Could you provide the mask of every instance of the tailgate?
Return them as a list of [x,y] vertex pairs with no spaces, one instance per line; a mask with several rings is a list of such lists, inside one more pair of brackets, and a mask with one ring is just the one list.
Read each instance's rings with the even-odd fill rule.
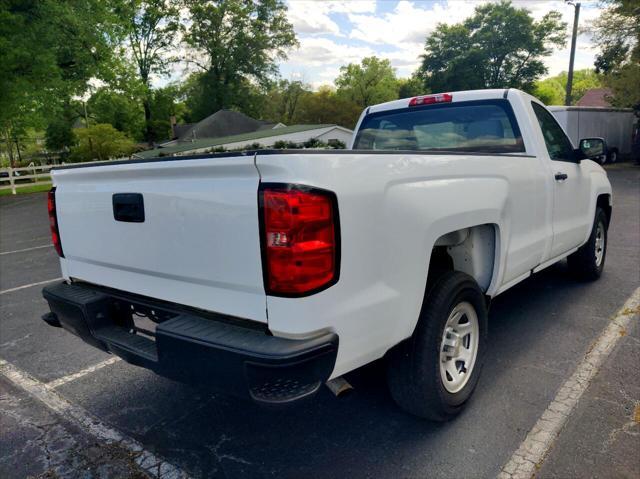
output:
[[[62,261],[63,275],[121,290],[233,316],[266,322],[265,298],[260,252],[257,195],[259,177],[252,155],[189,160],[175,159],[171,160],[64,169],[53,171],[60,236],[65,257]],[[118,198],[143,198],[144,221],[116,220],[114,214],[114,194]]]

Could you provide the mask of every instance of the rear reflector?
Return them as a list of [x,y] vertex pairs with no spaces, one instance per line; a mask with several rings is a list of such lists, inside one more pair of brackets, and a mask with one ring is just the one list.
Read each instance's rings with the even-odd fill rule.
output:
[[420,96],[412,98],[409,103],[409,106],[418,106],[431,104],[442,103],[447,103],[452,101],[452,95],[448,93],[439,94]]
[[54,247],[57,253],[60,257],[64,257],[64,256],[61,244],[57,218],[55,195],[56,187],[53,187],[48,193],[48,200],[47,205],[50,225],[50,229],[52,241]]
[[265,286],[267,294],[279,296],[302,296],[312,294],[330,286],[337,281],[339,266],[338,221],[337,202],[334,194],[327,191],[293,185],[268,185],[261,185],[260,196],[262,230],[261,237]]

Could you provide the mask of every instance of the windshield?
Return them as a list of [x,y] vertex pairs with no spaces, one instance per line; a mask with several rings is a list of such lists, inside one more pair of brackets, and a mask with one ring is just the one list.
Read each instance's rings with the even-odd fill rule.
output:
[[510,105],[507,100],[485,100],[415,107],[371,114],[365,118],[358,132],[353,149],[378,150],[420,150],[509,153],[514,152],[524,152],[524,145]]

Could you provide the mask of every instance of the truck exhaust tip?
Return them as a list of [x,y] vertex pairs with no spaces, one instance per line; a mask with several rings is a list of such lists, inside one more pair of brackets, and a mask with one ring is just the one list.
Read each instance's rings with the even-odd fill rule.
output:
[[336,397],[340,397],[346,395],[353,390],[352,385],[341,376],[328,381],[325,383],[328,388]]

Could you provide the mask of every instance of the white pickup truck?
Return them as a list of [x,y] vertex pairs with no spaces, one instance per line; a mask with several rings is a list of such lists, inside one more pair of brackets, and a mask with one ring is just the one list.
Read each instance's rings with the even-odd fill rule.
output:
[[[53,241],[59,255],[64,281],[42,290],[52,312],[42,318],[51,325],[64,327],[90,344],[173,379],[217,389],[268,404],[289,404],[313,395],[325,382],[385,356],[388,366],[388,382],[395,401],[408,412],[435,420],[448,420],[461,410],[477,383],[485,354],[489,300],[536,272],[567,257],[571,270],[588,281],[600,277],[605,261],[607,234],[612,208],[611,187],[604,170],[593,160],[605,151],[603,139],[584,139],[576,150],[544,105],[528,94],[513,89],[458,92],[421,96],[368,107],[362,114],[349,151],[259,151],[68,166],[55,169],[48,203]],[[140,327],[142,317],[155,327]]]

